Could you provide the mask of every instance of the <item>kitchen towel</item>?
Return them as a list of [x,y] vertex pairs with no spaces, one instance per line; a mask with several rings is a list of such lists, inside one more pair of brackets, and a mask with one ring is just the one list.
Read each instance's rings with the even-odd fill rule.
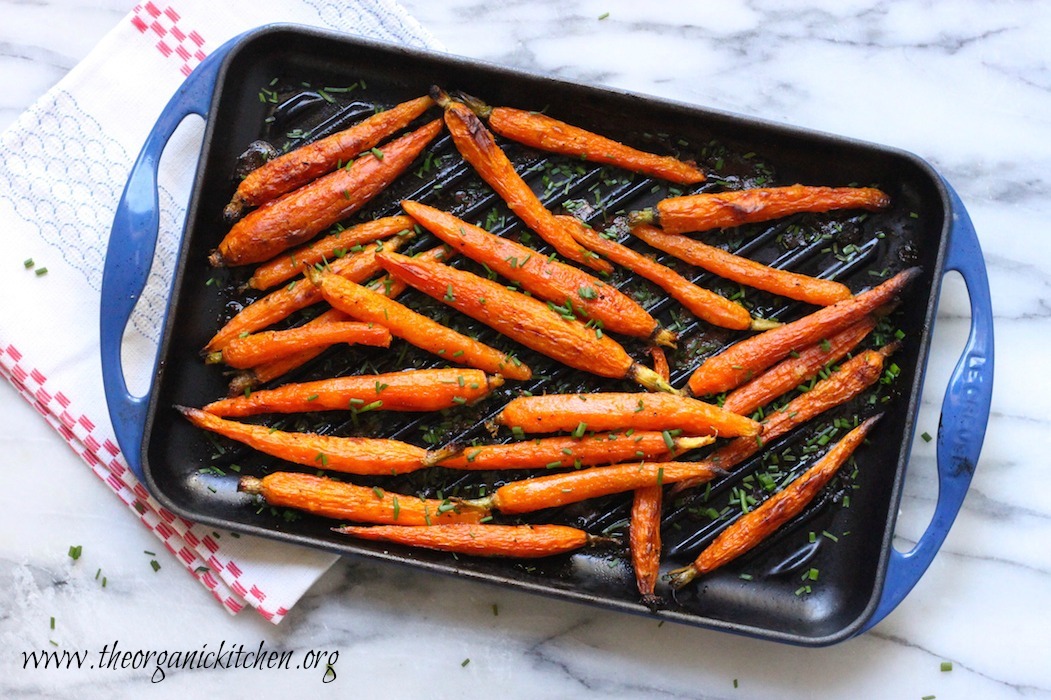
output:
[[[127,468],[113,435],[103,390],[99,352],[100,286],[110,227],[128,172],[156,118],[186,76],[210,52],[235,35],[262,25],[286,21],[421,47],[436,47],[436,41],[394,0],[259,0],[245,1],[177,0],[139,4],[90,54],[0,136],[0,268],[0,373],[30,402],[116,496],[231,613],[249,606],[276,624],[335,559],[331,554],[247,536],[237,537],[186,521],[161,507]],[[201,120],[193,116],[178,128],[163,155],[159,180],[160,228],[153,268],[127,330],[122,354],[127,384],[133,393],[142,394],[148,385],[185,210],[203,132]],[[127,517],[116,506],[113,518]]]

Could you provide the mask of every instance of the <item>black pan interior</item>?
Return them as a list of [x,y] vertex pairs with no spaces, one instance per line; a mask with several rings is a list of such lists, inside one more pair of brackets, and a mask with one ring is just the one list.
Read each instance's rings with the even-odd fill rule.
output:
[[[290,28],[259,32],[232,53],[222,73],[208,126],[162,343],[142,457],[151,490],[173,511],[219,528],[268,535],[346,553],[361,554],[625,610],[799,644],[818,645],[840,640],[861,625],[878,597],[910,441],[943,255],[947,206],[938,178],[919,159],[893,150],[636,96],[563,83],[451,58]],[[893,207],[877,214],[841,213],[802,216],[701,235],[705,240],[773,265],[839,279],[858,292],[911,265],[922,265],[923,275],[869,345],[902,337],[892,372],[865,397],[812,422],[725,478],[666,505],[664,571],[688,563],[740,510],[741,497],[762,496],[758,471],[784,478],[803,469],[857,417],[885,413],[871,440],[809,510],[749,555],[675,593],[661,583],[664,606],[654,612],[639,603],[626,547],[609,547],[526,563],[437,554],[352,541],[329,532],[331,521],[261,506],[236,490],[238,475],[297,468],[198,431],[178,416],[173,405],[199,406],[226,394],[226,378],[219,368],[202,364],[198,351],[222,323],[253,297],[237,291],[248,270],[214,270],[205,260],[227,229],[219,216],[235,185],[231,175],[238,155],[256,138],[287,148],[342,127],[373,111],[426,93],[432,83],[474,94],[491,103],[538,110],[639,147],[696,160],[711,172],[708,181],[688,192],[786,184],[877,185],[892,195]],[[526,385],[508,386],[478,405],[436,416],[397,414],[267,416],[261,422],[287,429],[390,436],[427,446],[489,438],[481,423],[519,391],[633,390],[631,385],[568,371],[522,348],[515,348],[540,378]],[[625,211],[645,207],[682,188],[569,158],[555,157],[502,141],[509,154],[552,209],[580,214],[599,229],[614,225]],[[442,136],[408,174],[350,221],[397,213],[401,198],[417,198],[508,236],[521,237],[524,229]],[[693,365],[743,335],[701,324],[649,283],[619,271],[613,279],[683,338],[670,356],[673,383],[681,386]],[[436,359],[396,341],[389,350],[330,351],[288,379],[299,380],[412,367],[442,366]],[[556,521],[626,538],[629,495],[534,514],[524,522]],[[461,475],[432,470],[375,483],[408,493],[472,496],[522,474]],[[811,308],[702,274],[659,254],[658,259],[726,296],[739,296],[758,315],[791,321]],[[492,344],[515,347],[487,329],[411,291],[400,300]],[[628,351],[645,360],[643,345],[625,341]],[[436,245],[425,235],[409,251]],[[529,244],[550,253],[535,234]]]

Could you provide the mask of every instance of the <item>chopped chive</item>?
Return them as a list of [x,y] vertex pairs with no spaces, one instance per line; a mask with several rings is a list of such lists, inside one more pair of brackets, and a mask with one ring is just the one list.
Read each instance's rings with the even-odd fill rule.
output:
[[669,451],[674,451],[675,445],[672,437],[668,430],[662,431],[662,436],[663,440]]
[[79,559],[82,553],[82,545],[77,545],[75,546],[70,546],[68,551],[68,555],[71,559],[75,560]]
[[609,12],[604,12],[603,14],[599,15],[598,19],[600,20],[604,20],[608,18],[610,14]]
[[33,259],[31,258],[27,258],[29,259],[24,260],[23,264],[26,269],[28,269],[32,268],[35,264]]
[[46,267],[42,267],[35,270],[35,275],[39,277],[45,275],[48,271]]
[[953,670],[953,663],[950,661],[943,661],[940,665],[941,672],[949,672]]
[[150,565],[154,571],[155,572],[160,571],[158,570],[162,567],[156,559],[150,561]]
[[932,437],[928,432],[924,432],[921,434],[921,438],[926,442],[931,442],[933,438]]
[[582,421],[583,422],[579,422],[575,429],[573,430],[572,435],[575,438],[579,438],[583,437],[587,429],[587,423]]
[[371,154],[377,159],[382,161],[384,157],[383,151],[378,148],[374,147],[370,149]]
[[470,663],[470,659],[469,658],[465,658],[461,663],[461,667],[465,667]]

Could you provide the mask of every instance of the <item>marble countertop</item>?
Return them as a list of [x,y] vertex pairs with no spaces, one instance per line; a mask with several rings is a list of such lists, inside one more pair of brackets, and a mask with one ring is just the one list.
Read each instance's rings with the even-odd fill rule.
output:
[[[926,158],[957,188],[975,223],[990,274],[997,339],[995,390],[985,447],[964,506],[938,556],[906,601],[870,632],[827,649],[803,649],[615,613],[366,561],[339,561],[276,628],[250,612],[231,617],[177,565],[149,566],[157,541],[119,510],[63,442],[9,386],[0,384],[0,454],[6,454],[0,493],[0,691],[3,697],[173,697],[212,690],[226,697],[266,697],[300,691],[362,696],[642,698],[746,697],[1051,698],[1051,490],[1042,486],[1051,439],[1051,383],[1046,378],[1047,347],[1051,347],[1051,247],[1045,242],[1051,207],[1051,16],[1040,3],[873,2],[869,0],[784,4],[765,0],[693,4],[579,0],[450,1],[404,0],[403,5],[452,52],[572,80],[607,85],[900,147]],[[0,2],[0,130],[66,73],[131,9],[132,0]],[[85,672],[22,670],[22,651],[71,641],[93,648],[196,648],[238,643],[298,651],[339,651],[335,681],[322,684],[322,672],[183,672],[154,685],[143,671]],[[917,430],[936,432],[942,392],[968,332],[969,310],[965,286],[951,274],[944,285]],[[906,551],[926,527],[936,495],[933,446],[917,439],[898,521],[897,546]],[[73,575],[68,549],[75,541],[84,547],[79,567],[99,568],[109,585]]]

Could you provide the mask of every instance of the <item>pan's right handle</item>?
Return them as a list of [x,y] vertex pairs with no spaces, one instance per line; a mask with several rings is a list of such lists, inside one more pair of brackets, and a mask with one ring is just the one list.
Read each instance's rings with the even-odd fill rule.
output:
[[945,183],[951,203],[953,220],[946,257],[945,269],[958,271],[965,281],[971,305],[971,326],[967,343],[951,377],[943,400],[937,440],[938,497],[932,520],[913,548],[905,554],[891,548],[884,589],[877,609],[861,631],[870,629],[894,609],[914,587],[937,553],[961,507],[980,455],[990,411],[993,380],[994,349],[991,301],[987,272],[975,230],[961,200],[949,184]]
[[222,61],[240,37],[235,37],[208,55],[186,79],[165,107],[147,138],[133,166],[116,210],[108,244],[101,286],[100,343],[104,390],[115,436],[129,466],[139,479],[144,479],[140,453],[150,391],[142,396],[133,396],[126,385],[121,357],[123,335],[135,306],[146,284],[152,263],[159,229],[159,211],[157,181],[159,160],[169,139],[186,116],[195,113],[206,119]]

